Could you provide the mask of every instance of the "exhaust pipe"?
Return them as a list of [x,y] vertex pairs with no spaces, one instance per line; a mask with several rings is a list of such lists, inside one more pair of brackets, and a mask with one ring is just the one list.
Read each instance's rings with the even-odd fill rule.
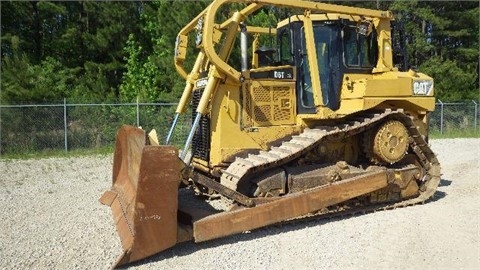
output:
[[241,55],[241,71],[243,72],[247,70],[248,68],[248,55],[247,51],[248,43],[248,37],[247,28],[245,24],[243,22],[239,24],[241,31],[240,35]]

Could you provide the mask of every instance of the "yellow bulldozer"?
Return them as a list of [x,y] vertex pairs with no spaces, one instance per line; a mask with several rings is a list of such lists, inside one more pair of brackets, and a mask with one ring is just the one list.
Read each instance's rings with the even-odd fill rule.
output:
[[[159,144],[154,132],[147,133],[139,128],[125,125],[118,130],[114,156],[112,188],[100,198],[101,203],[110,206],[124,251],[114,266],[119,266],[145,258],[185,241],[201,242],[251,230],[272,224],[312,216],[328,216],[402,207],[424,202],[434,194],[440,180],[440,164],[428,144],[428,120],[435,103],[432,77],[407,68],[404,32],[390,11],[373,10],[299,0],[215,0],[179,32],[175,46],[174,62],[178,72],[186,81],[184,92],[178,104],[174,120],[163,146]],[[189,105],[192,111],[192,124],[183,149],[169,145],[180,115],[188,111]],[[249,18],[260,9],[282,8],[287,18],[279,18],[277,26],[264,27],[250,24]],[[196,51],[196,59],[186,61],[191,53]]]

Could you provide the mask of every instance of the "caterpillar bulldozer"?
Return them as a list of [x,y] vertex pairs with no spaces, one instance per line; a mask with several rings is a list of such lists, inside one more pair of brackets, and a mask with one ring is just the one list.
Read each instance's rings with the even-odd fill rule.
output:
[[[408,68],[405,50],[405,35],[390,11],[374,10],[299,0],[215,0],[179,32],[175,46],[175,67],[186,82],[172,125],[164,144],[160,145],[154,132],[147,133],[140,128],[124,125],[118,130],[114,155],[112,188],[104,193],[99,201],[111,208],[124,251],[115,264],[119,266],[145,258],[185,241],[201,242],[247,231],[273,224],[308,217],[318,217],[396,208],[425,202],[434,194],[440,180],[440,164],[428,144],[428,118],[434,107],[433,78]],[[180,115],[187,112],[189,105],[192,111],[191,127],[183,149],[169,145]],[[274,26],[267,27],[250,24],[249,18],[260,10],[272,10],[272,7],[282,9],[286,15]],[[196,55],[187,71],[188,55],[196,51]]]

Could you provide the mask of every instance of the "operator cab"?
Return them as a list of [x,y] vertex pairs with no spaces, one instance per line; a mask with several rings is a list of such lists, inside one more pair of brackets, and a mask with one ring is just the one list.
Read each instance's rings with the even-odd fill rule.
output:
[[[312,14],[308,19],[303,16],[294,16],[279,23],[277,30],[277,39],[278,65],[291,65],[296,67],[297,80],[296,84],[297,110],[298,114],[316,114],[316,107],[321,106],[336,110],[340,107],[340,93],[344,75],[351,73],[359,74],[372,73],[372,69],[376,66],[378,53],[377,34],[372,23],[359,17],[356,22],[351,16],[332,14]],[[314,85],[320,85],[320,89],[316,89]]]

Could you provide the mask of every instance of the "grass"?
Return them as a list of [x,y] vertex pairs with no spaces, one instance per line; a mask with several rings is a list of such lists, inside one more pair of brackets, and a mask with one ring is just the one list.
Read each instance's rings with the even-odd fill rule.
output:
[[46,150],[33,152],[13,153],[7,153],[0,156],[1,159],[19,159],[23,160],[30,159],[40,159],[54,157],[78,157],[82,156],[103,155],[113,155],[114,145],[110,146],[106,146],[95,148],[85,148],[69,150],[67,153],[63,150]]
[[430,131],[429,137],[433,139],[437,139],[458,138],[480,138],[480,128],[474,129],[475,128],[471,128],[467,129],[460,129],[448,130],[444,130],[443,134],[441,134],[439,130]]

